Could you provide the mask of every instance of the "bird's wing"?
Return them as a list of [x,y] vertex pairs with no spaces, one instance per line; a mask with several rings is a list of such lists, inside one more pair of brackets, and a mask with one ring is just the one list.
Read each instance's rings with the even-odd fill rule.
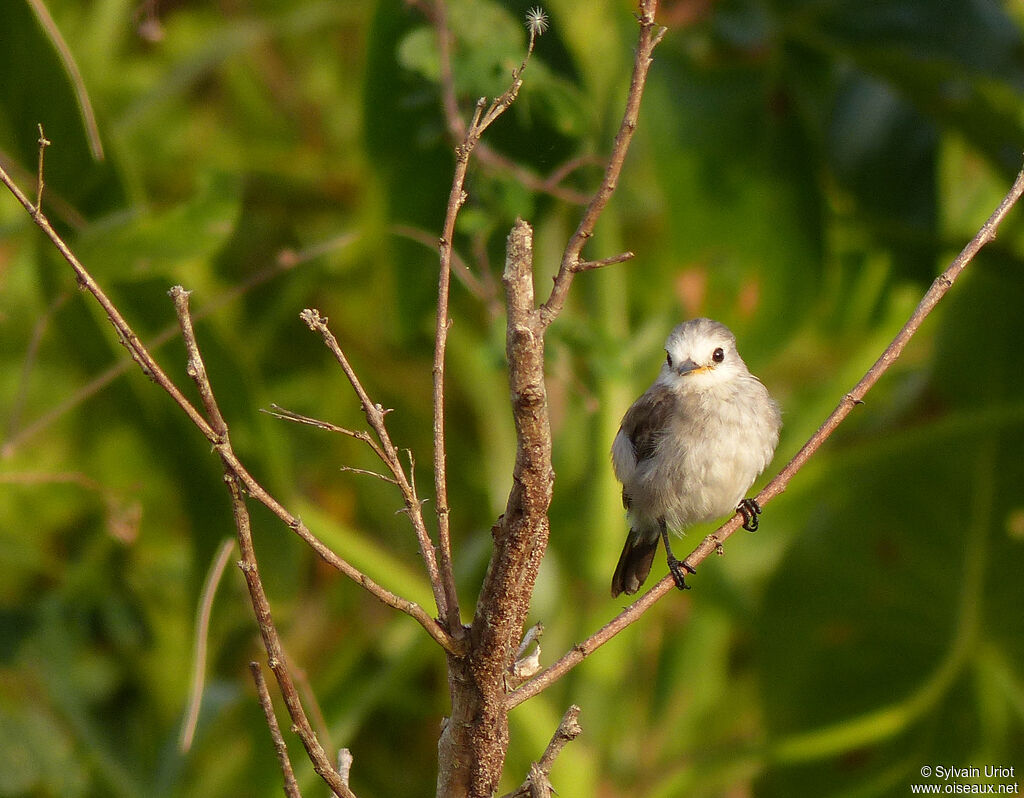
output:
[[623,504],[629,510],[630,502],[626,487],[639,463],[653,456],[657,449],[663,431],[678,409],[678,395],[666,387],[656,383],[632,405],[624,416],[612,448],[613,468],[616,476],[623,485]]

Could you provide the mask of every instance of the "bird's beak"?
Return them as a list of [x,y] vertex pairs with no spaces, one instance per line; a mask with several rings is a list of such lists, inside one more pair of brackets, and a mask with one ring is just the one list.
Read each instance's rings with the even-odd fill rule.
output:
[[701,373],[709,370],[709,367],[699,365],[690,359],[686,359],[678,364],[676,368],[677,373],[681,376],[685,376],[691,374]]

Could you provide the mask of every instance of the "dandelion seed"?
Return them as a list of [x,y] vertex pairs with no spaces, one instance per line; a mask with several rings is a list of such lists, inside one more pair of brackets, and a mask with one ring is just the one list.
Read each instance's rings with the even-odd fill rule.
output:
[[527,11],[525,18],[525,23],[532,39],[541,35],[549,28],[549,19],[541,6],[536,6]]

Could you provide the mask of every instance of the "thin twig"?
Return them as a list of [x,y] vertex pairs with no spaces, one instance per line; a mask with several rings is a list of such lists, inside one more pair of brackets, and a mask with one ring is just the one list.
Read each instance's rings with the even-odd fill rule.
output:
[[339,556],[315,536],[301,520],[289,512],[253,478],[229,446],[222,446],[220,436],[203,416],[187,399],[162,369],[91,275],[52,226],[45,214],[38,210],[13,181],[4,169],[0,166],[0,180],[20,203],[74,271],[79,285],[91,294],[101,306],[117,332],[120,341],[143,372],[168,393],[202,434],[214,447],[231,472],[242,484],[248,494],[268,508],[312,548],[321,559],[361,585],[382,602],[413,617],[450,654],[462,649],[441,625],[418,605],[385,589]]
[[[76,209],[59,191],[55,191],[53,186],[47,186],[47,204],[51,214],[68,228],[77,231],[83,230],[88,226],[88,222],[81,212]],[[36,172],[27,170],[14,158],[5,151],[0,148],[0,167],[4,168],[12,177],[22,185],[31,185],[34,190],[39,180]]]
[[270,667],[276,678],[295,731],[299,736],[316,771],[335,794],[344,798],[355,798],[348,787],[344,784],[318,739],[308,719],[288,668],[286,659],[259,573],[252,535],[250,518],[237,474],[232,464],[235,460],[228,429],[213,392],[198,345],[188,307],[189,292],[176,285],[170,291],[181,328],[187,356],[187,371],[198,389],[215,435],[214,448],[222,460],[234,518],[240,555],[239,567],[243,572]]
[[[371,476],[396,486],[400,485],[397,480],[382,473],[371,470],[343,465],[339,469],[343,472],[358,474],[358,475]],[[403,507],[401,511],[406,512],[407,508]]]
[[301,798],[301,793],[290,762],[286,745],[278,723],[269,691],[260,666],[258,662],[250,661],[249,666],[257,691],[258,699],[266,719],[283,777],[285,794],[290,798]]
[[223,541],[216,554],[205,579],[197,612],[193,659],[193,665],[188,705],[179,742],[179,748],[183,753],[190,750],[198,722],[205,682],[205,672],[210,619],[215,595],[235,544],[235,538],[228,537]]
[[601,259],[590,261],[592,260],[581,261],[576,265],[575,269],[576,273],[584,271],[593,270],[624,262],[635,257],[634,253],[629,251]]
[[455,149],[455,167],[439,244],[439,273],[433,368],[433,427],[435,492],[441,584],[445,600],[446,618],[450,631],[461,627],[461,616],[455,583],[450,534],[450,509],[448,500],[445,419],[445,365],[448,333],[451,325],[449,313],[450,284],[453,258],[453,242],[457,216],[467,197],[464,186],[471,156],[485,130],[513,104],[522,85],[522,76],[533,50],[536,37],[543,32],[540,26],[531,26],[527,52],[519,67],[513,71],[511,85],[488,106],[484,97],[478,100],[468,127],[461,122],[455,101],[450,61],[450,34],[448,30],[445,4],[439,0],[433,4],[434,23],[437,29],[445,110],[452,132],[465,131]]
[[[400,460],[398,451],[391,439],[385,423],[386,410],[370,398],[328,325],[328,320],[315,309],[306,309],[299,315],[312,331],[319,333],[345,374],[358,398],[365,416],[377,439],[379,446],[378,455],[391,472],[401,491],[405,506],[417,536],[420,552],[425,564],[439,615],[446,618],[447,599],[442,587],[432,541],[422,516],[421,503],[415,493],[410,479],[406,474]],[[462,627],[460,622],[449,628],[449,632],[457,637],[462,635]]]
[[268,664],[275,676],[289,714],[293,722],[293,729],[302,741],[315,770],[336,795],[346,798],[354,798],[350,789],[343,782],[319,741],[309,722],[290,674],[283,648],[273,621],[269,604],[260,578],[252,540],[251,524],[244,497],[237,480],[229,476],[226,481],[231,499],[241,555],[241,559],[238,564],[244,576],[268,658]]
[[597,221],[615,190],[638,120],[639,108],[652,58],[653,51],[666,32],[665,28],[657,26],[654,21],[657,5],[656,0],[641,0],[639,18],[641,30],[624,115],[615,138],[602,183],[585,211],[577,228],[567,245],[549,298],[540,308],[541,323],[548,326],[560,312],[566,300],[574,276],[581,268],[583,247],[592,235]]
[[[755,499],[763,507],[785,490],[791,480],[857,405],[863,404],[863,397],[896,360],[925,319],[983,247],[994,239],[998,226],[1024,193],[1024,170],[1022,170],[1004,199],[976,234],[942,274],[936,278],[906,323],[876,361],[852,389],[844,395],[835,409],[791,460],[762,490]],[[676,587],[673,578],[668,574],[642,596],[596,632],[576,645],[559,660],[508,696],[508,708],[512,708],[545,689],[628,626],[637,620],[661,598]],[[686,565],[694,568],[715,552],[721,552],[723,544],[743,523],[742,515],[737,513],[706,537],[685,559]]]
[[41,209],[43,192],[45,183],[44,178],[44,157],[46,148],[52,144],[45,136],[42,124],[38,123],[38,129],[39,133],[38,146],[37,188],[37,197],[35,207],[38,212]]
[[275,403],[271,403],[271,411],[261,408],[260,411],[276,418],[315,427],[327,431],[342,434],[357,439],[369,446],[380,459],[384,460],[386,456],[383,451],[366,430],[353,430],[328,422],[303,415],[283,408]]
[[577,720],[581,710],[577,705],[571,705],[565,713],[540,760],[531,765],[528,777],[520,787],[502,797],[505,798],[547,798],[555,793],[550,781],[550,772],[556,758],[567,744],[578,737],[582,730]]
[[189,292],[179,285],[170,288],[169,294],[172,299],[178,319],[187,354],[186,372],[196,385],[212,428],[219,438],[216,442],[228,445],[228,429],[212,390],[198,346],[189,310]]

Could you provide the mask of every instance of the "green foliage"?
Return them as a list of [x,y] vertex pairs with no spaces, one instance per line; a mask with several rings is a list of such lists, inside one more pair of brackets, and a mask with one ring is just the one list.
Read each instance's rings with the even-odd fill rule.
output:
[[[440,103],[436,40],[425,19],[399,0],[159,4],[157,21],[130,0],[46,4],[79,66],[108,158],[94,162],[71,77],[26,1],[0,4],[0,158],[26,189],[36,171],[37,122],[46,128],[46,211],[180,385],[189,388],[166,289],[178,282],[192,290],[200,343],[238,450],[253,473],[333,548],[389,588],[429,607],[430,592],[395,490],[383,481],[338,469],[377,467],[358,442],[279,422],[257,411],[273,403],[359,430],[366,425],[341,373],[297,318],[305,306],[323,311],[374,399],[387,407],[394,440],[415,453],[421,494],[430,496],[430,371],[438,238],[453,162]],[[665,332],[683,316],[712,315],[734,328],[746,359],[784,405],[785,429],[775,468],[791,456],[896,333],[929,283],[997,205],[1021,163],[1024,14],[995,0],[729,0],[665,5],[659,20],[670,29],[658,49],[623,179],[586,252],[595,258],[633,249],[636,261],[580,276],[550,338],[549,365],[557,476],[551,543],[533,601],[547,663],[618,612],[606,588],[625,530],[607,452],[622,411],[655,374]],[[723,558],[704,564],[687,595],[671,596],[560,682],[513,712],[506,785],[518,784],[571,701],[581,705],[584,734],[564,750],[552,773],[559,795],[906,795],[924,765],[1024,767],[1024,630],[1020,612],[1024,563],[1024,378],[1016,362],[1024,331],[1024,233],[1019,208],[857,412],[764,515],[761,532],[732,538]],[[214,604],[205,699],[193,750],[179,753],[198,593],[215,549],[233,529],[215,457],[164,397],[126,361],[107,323],[11,198],[0,202],[0,796],[280,795],[280,778],[245,665],[262,656],[239,574],[229,572]],[[353,786],[360,797],[433,794],[438,720],[447,712],[444,660],[419,628],[324,567],[266,512],[254,511],[257,550],[284,644],[320,702],[324,743],[354,750]],[[565,188],[592,191],[621,113],[637,29],[628,2],[559,3],[527,69],[519,100],[485,137],[489,147],[543,177],[581,157]],[[456,280],[448,373],[450,494],[460,592],[467,619],[490,551],[489,528],[505,503],[514,451],[505,377],[500,296],[481,301]],[[512,174],[474,162],[455,246],[485,287],[499,285],[505,234],[517,214],[536,225],[537,293],[544,294],[581,209],[524,187]],[[525,2],[450,2],[455,82],[462,112],[503,90],[526,50]],[[324,791],[288,736],[305,795]]]

